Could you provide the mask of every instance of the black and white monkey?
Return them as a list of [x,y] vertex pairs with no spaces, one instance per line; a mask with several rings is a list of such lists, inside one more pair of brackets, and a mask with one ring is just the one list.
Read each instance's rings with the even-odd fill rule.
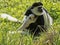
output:
[[2,18],[6,18],[6,16],[8,20],[15,22],[21,22],[23,24],[16,30],[29,30],[31,34],[33,34],[35,35],[33,36],[38,35],[41,33],[39,32],[44,32],[45,31],[52,25],[53,19],[52,18],[47,11],[43,6],[44,5],[40,2],[35,2],[37,3],[33,3],[33,5],[28,9],[27,10],[25,13],[24,18],[22,22],[19,20],[10,16],[7,14],[1,14],[0,17]]
[[21,25],[22,26],[17,29],[20,30],[25,30],[25,29],[29,30],[31,34],[37,35],[41,34],[39,33],[47,30],[47,28],[49,28],[51,26],[53,21],[51,16],[49,14],[45,8],[43,8],[43,4],[41,2],[37,2],[35,3],[26,11],[25,16],[23,20],[23,24]]

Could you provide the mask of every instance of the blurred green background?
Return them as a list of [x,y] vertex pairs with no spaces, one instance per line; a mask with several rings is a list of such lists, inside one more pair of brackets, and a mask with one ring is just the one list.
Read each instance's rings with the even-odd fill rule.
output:
[[[27,9],[28,8],[35,2],[42,2],[43,3],[43,7],[46,8],[46,10],[48,10],[49,13],[49,12],[54,21],[53,27],[54,29],[53,30],[57,30],[60,33],[59,31],[60,31],[60,0],[0,0],[0,13],[7,13],[7,14],[10,14],[12,16],[20,20],[22,20],[23,17],[24,17],[24,14]],[[19,33],[17,32],[15,33],[12,32],[12,33],[9,33],[9,31],[16,31],[17,29],[22,24],[11,22],[10,21],[3,19],[0,18],[0,45],[44,45],[42,44],[44,42],[36,41],[36,44],[34,43],[33,39],[31,38],[31,36],[28,35],[22,35]],[[60,37],[57,39],[57,41],[53,41],[55,43],[55,45],[60,45]],[[58,33],[56,37],[60,35]],[[41,36],[40,36],[40,39],[41,39]],[[52,45],[52,44],[49,44],[49,45]],[[42,40],[45,39],[43,38]],[[37,43],[37,42],[39,42]],[[38,44],[38,43],[40,43]],[[44,35],[43,35],[44,36]],[[55,39],[55,38],[54,38]]]

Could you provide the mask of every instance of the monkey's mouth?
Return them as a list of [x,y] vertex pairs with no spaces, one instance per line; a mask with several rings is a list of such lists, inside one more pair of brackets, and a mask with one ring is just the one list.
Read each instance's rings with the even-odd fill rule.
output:
[[43,10],[42,9],[38,9],[38,12],[43,12]]

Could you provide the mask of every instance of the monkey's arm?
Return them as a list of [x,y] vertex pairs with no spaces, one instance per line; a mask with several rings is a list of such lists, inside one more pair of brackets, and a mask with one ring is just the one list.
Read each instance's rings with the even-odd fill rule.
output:
[[29,15],[26,19],[25,17],[23,24],[16,30],[22,30],[26,29],[29,25],[35,21],[37,19],[34,19],[34,15],[30,14],[32,15]]

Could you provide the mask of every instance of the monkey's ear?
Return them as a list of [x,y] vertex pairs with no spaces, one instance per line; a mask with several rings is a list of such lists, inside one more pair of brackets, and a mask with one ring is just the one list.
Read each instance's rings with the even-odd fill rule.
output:
[[27,11],[25,13],[26,16],[29,16],[31,13],[32,15],[31,8],[27,9]]

